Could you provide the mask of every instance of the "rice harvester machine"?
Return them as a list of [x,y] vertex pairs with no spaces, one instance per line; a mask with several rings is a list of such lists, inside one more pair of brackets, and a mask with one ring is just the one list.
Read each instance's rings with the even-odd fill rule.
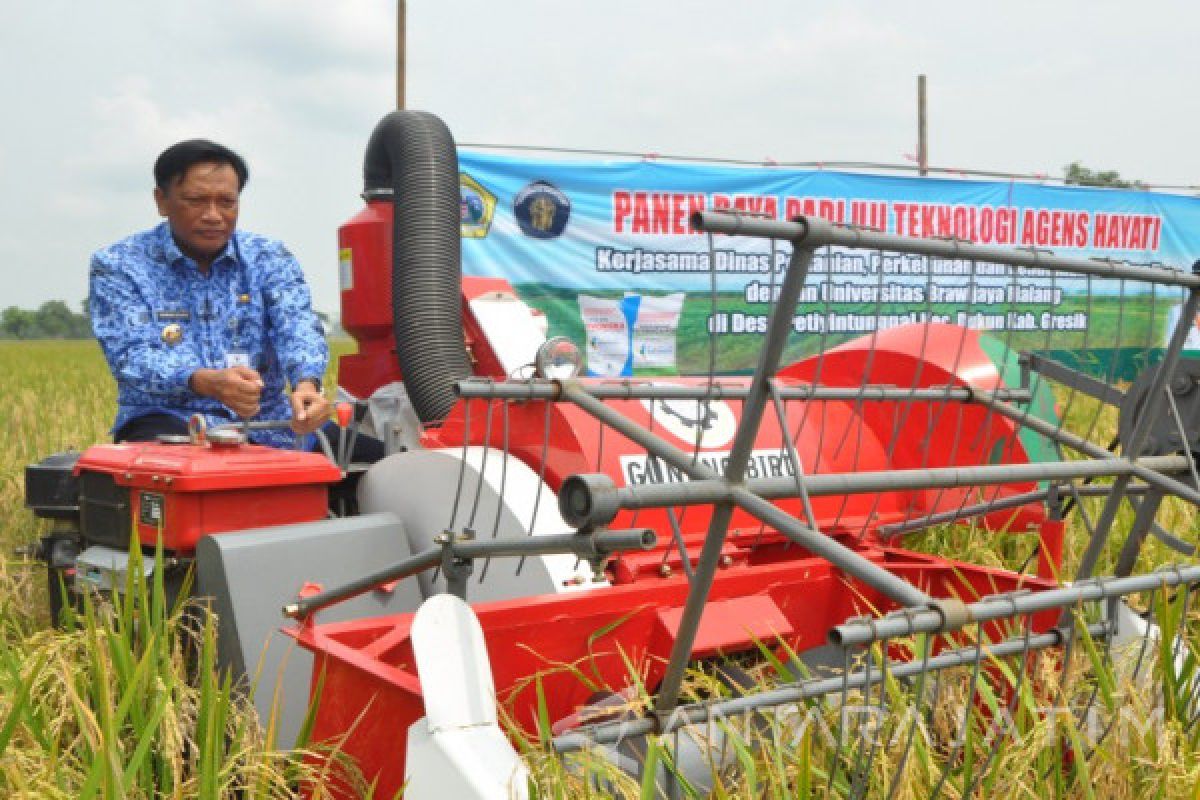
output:
[[[56,523],[42,541],[56,603],[81,590],[119,591],[126,581],[131,540],[151,552],[160,541],[169,576],[195,569],[196,593],[217,612],[222,664],[256,688],[260,710],[277,706],[283,732],[296,731],[316,690],[315,739],[336,738],[381,797],[525,797],[529,773],[510,740],[516,731],[550,738],[560,754],[590,748],[630,775],[639,775],[646,737],[678,733],[718,712],[769,709],[822,694],[811,683],[791,681],[764,697],[747,674],[747,661],[800,662],[803,673],[841,675],[825,693],[873,682],[845,653],[912,633],[951,634],[973,624],[999,644],[1009,640],[1013,619],[1025,621],[1024,651],[1063,644],[1063,608],[1127,593],[1137,550],[1150,534],[1185,549],[1191,544],[1155,524],[1154,512],[1168,495],[1195,503],[1200,371],[1173,339],[1160,366],[1123,390],[1013,346],[1005,337],[936,321],[809,345],[804,356],[788,360],[792,316],[805,283],[831,278],[811,266],[838,249],[909,253],[931,259],[1004,266],[1014,283],[1030,269],[1092,279],[1152,282],[1183,294],[1184,312],[1195,314],[1200,276],[1172,270],[902,237],[805,218],[778,220],[734,212],[699,211],[690,220],[697,236],[766,237],[792,247],[754,374],[613,379],[581,377],[581,353],[572,342],[546,336],[545,320],[504,279],[463,277],[460,266],[460,180],[453,139],[436,116],[396,111],[378,125],[366,146],[364,208],[339,229],[342,322],[359,346],[338,365],[345,443],[363,430],[384,441],[388,455],[374,464],[352,463],[347,446],[323,454],[274,450],[247,444],[236,426],[153,443],[98,446],[49,458],[27,469],[27,504]],[[1029,568],[1017,572],[906,550],[904,536],[947,522],[969,524],[1028,543]],[[1120,451],[1065,427],[1051,381],[1119,409]],[[1103,499],[1093,538],[1070,586],[1063,582],[1064,513],[1084,495]],[[1122,501],[1142,509],[1110,581],[1089,583]],[[676,779],[704,788],[722,766],[711,745],[676,740]],[[725,690],[707,699],[687,694],[686,675],[709,668]],[[924,660],[969,658],[948,639]],[[1200,579],[1185,570],[1164,579],[1184,584]]]

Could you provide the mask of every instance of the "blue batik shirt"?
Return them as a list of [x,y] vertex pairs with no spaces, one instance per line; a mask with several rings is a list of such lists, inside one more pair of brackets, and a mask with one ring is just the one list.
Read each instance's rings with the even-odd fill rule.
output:
[[[193,392],[187,384],[192,373],[201,368],[221,369],[239,361],[259,371],[264,383],[258,420],[290,420],[292,411],[284,388],[307,378],[322,378],[328,361],[327,345],[299,264],[282,243],[237,229],[206,275],[178,247],[166,222],[152,229],[137,233],[95,253],[91,261],[89,303],[93,327],[118,386],[118,409],[113,432],[131,420],[151,413],[167,413],[185,419],[200,411],[210,427],[241,419],[219,401]],[[278,447],[293,447],[295,436],[286,429],[251,431],[251,441]]]

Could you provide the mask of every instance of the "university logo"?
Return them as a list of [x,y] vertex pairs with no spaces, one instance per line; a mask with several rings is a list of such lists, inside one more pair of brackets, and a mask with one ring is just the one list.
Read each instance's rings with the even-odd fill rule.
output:
[[567,196],[555,186],[544,180],[538,180],[524,187],[514,198],[514,215],[522,232],[526,235],[534,238],[545,239],[555,238],[563,233],[570,217],[570,202]]
[[464,238],[483,238],[487,236],[494,214],[496,203],[496,197],[468,174],[464,172],[460,174],[460,236]]

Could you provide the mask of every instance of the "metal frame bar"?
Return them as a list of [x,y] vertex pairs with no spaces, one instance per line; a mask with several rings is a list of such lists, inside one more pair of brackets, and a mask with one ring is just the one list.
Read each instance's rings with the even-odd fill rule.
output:
[[[665,734],[689,726],[706,724],[715,719],[725,719],[771,707],[811,700],[836,692],[864,688],[871,682],[878,682],[879,678],[871,678],[869,668],[850,672],[842,676],[811,680],[729,700],[680,706],[663,724],[656,726],[656,720],[644,719],[615,723],[604,723],[555,737],[552,742],[555,751],[562,754],[652,733]],[[1011,638],[995,644],[957,648],[926,659],[916,659],[896,665],[887,671],[886,676],[897,681],[939,670],[974,664],[983,657],[995,659],[1061,646],[1068,633],[1060,628],[1043,634]],[[1087,625],[1088,634],[1095,639],[1105,639],[1111,632],[1108,622]]]
[[[995,512],[1014,509],[1028,504],[1044,502],[1056,492],[1063,495],[1064,487],[1057,487],[1053,489],[1039,490],[1002,498],[992,501],[963,507],[950,511],[942,512],[879,527],[878,532],[882,538],[889,539],[909,533],[926,529],[937,525],[960,521]],[[1088,485],[1065,489],[1075,495],[1089,497],[1106,496],[1111,490],[1111,486],[1099,485]],[[1130,495],[1142,495],[1151,488],[1145,484],[1136,484],[1129,487],[1126,493]]]
[[[959,608],[955,620],[948,620],[945,608],[903,609],[879,619],[866,618],[851,621],[833,629],[829,636],[831,643],[847,650],[914,634],[938,634],[973,625],[1077,605],[1086,602],[1109,601],[1133,593],[1200,583],[1200,566],[1183,567],[1176,565],[1149,574],[1113,579],[1091,579],[1063,589],[995,595]],[[552,739],[555,752],[565,753],[643,735],[668,733],[678,729],[785,704],[795,703],[866,686],[871,677],[866,669],[828,678],[814,679],[728,700],[696,703],[676,708],[670,716],[588,726]],[[893,667],[888,674],[895,680],[979,662],[984,656],[993,659],[1059,646],[1080,637],[1083,630],[1071,624],[1037,635],[1022,635],[991,645],[983,644],[950,650],[932,658],[915,659]],[[1110,620],[1086,625],[1087,633],[1094,639],[1105,638],[1112,632]]]
[[[1183,472],[1189,468],[1186,456],[1155,456],[1131,462],[1118,458],[1057,462],[824,474],[746,480],[742,488],[718,477],[673,484],[646,484],[613,489],[616,505],[592,503],[596,516],[589,520],[597,525],[609,522],[617,509],[629,510],[731,502],[741,504],[746,493],[769,500],[801,497],[797,482],[810,497],[835,496],[881,492],[957,488],[971,486],[1067,480],[1096,477],[1116,477],[1132,475],[1145,471]],[[606,476],[595,475],[602,481]]]
[[[1052,440],[1098,460],[1113,461],[1126,461],[1134,466],[1129,474],[1195,505],[1200,506],[1200,491],[1186,484],[1168,477],[1135,461],[1130,463],[1124,456],[1118,456],[1094,443],[1074,435],[1012,406],[992,398],[988,392],[977,392],[979,401],[1000,414]],[[1099,520],[1096,525],[1097,532],[1102,529]],[[1107,524],[1111,526],[1111,518]]]
[[1119,407],[1125,397],[1125,393],[1119,389],[1080,371],[1067,366],[1058,361],[1036,353],[1022,353],[1019,357],[1019,362],[1023,368],[1039,373],[1047,378],[1107,404]]
[[827,245],[908,253],[947,259],[1001,263],[1016,267],[1057,271],[1113,279],[1124,279],[1200,290],[1200,276],[1164,267],[1137,266],[1111,260],[1068,258],[1033,249],[1011,249],[973,244],[965,241],[941,239],[917,239],[865,229],[842,226],[814,217],[798,217],[788,222],[722,211],[701,211],[693,213],[690,219],[693,227],[704,232],[790,240],[798,246],[813,248]]
[[[795,308],[814,255],[812,250],[796,246],[793,251],[774,311],[770,316],[758,364],[750,383],[750,390],[743,403],[742,416],[736,432],[723,479],[730,484],[741,483],[770,395],[770,380],[776,372],[790,329],[791,310]],[[664,676],[656,698],[655,712],[660,718],[676,708],[686,668],[718,565],[734,507],[731,502],[725,501],[716,505],[711,516],[709,528],[690,582],[688,596],[678,626]],[[803,528],[789,518],[791,527]]]
[[657,544],[657,535],[650,528],[625,530],[607,530],[590,533],[570,533],[480,540],[462,539],[447,532],[440,547],[430,548],[372,573],[286,605],[281,612],[288,618],[302,619],[324,608],[354,597],[386,583],[406,578],[435,567],[444,566],[445,561],[467,562],[482,558],[509,557],[525,557],[533,555],[572,554],[584,559],[601,558],[613,553],[631,550],[650,550]]
[[[882,401],[976,402],[975,390],[951,386],[908,389],[891,386],[869,384],[858,387],[842,387],[799,385],[779,385],[777,391],[781,400],[844,401]],[[686,386],[627,382],[618,384],[588,384],[587,394],[597,399],[689,399],[698,401],[721,400],[745,400],[751,391],[743,383],[736,386],[721,384]],[[459,396],[470,399],[537,400],[557,400],[563,397],[562,382],[543,379],[526,382],[512,381],[499,381],[471,378],[455,384]],[[998,389],[992,393],[995,397],[1010,402],[1030,402],[1033,393],[1026,389]]]
[[1107,600],[1139,592],[1200,582],[1200,566],[1173,565],[1150,573],[1118,578],[1091,578],[1057,589],[992,596],[963,606],[955,619],[950,619],[945,610],[935,608],[902,610],[878,619],[853,620],[836,627],[829,632],[829,642],[839,646],[861,646],[885,639],[923,633],[943,633],[958,629],[967,623],[985,622],[1067,607],[1084,602]]

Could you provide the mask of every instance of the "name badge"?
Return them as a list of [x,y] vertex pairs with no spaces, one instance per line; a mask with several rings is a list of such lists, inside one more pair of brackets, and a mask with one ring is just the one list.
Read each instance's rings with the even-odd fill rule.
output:
[[238,351],[232,351],[225,354],[225,368],[242,367],[248,368],[251,366],[249,353]]

